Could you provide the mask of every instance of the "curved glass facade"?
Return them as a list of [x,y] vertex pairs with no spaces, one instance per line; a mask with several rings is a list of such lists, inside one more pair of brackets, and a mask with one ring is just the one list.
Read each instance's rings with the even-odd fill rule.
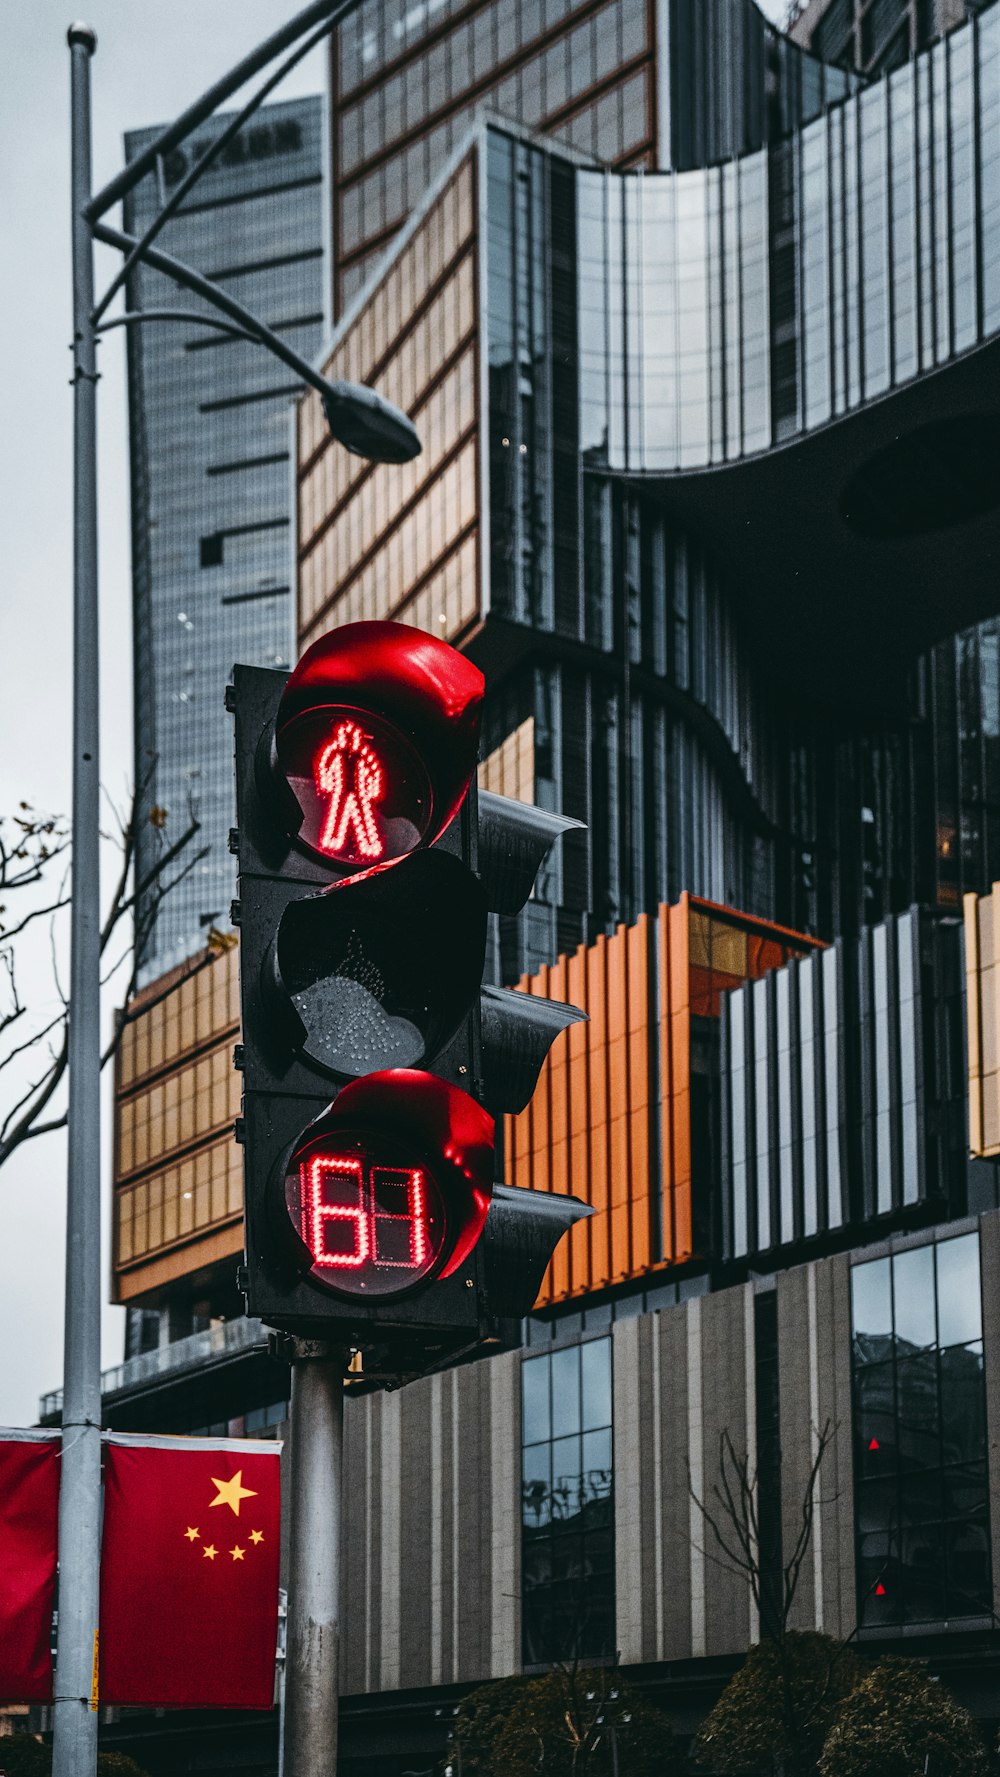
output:
[[687,889],[824,936],[848,935],[918,900],[955,909],[962,890],[987,884],[998,865],[996,621],[942,643],[881,698],[823,695],[773,662],[766,602],[743,594],[738,568],[716,548],[712,530],[673,509],[670,488],[705,468],[768,454],[953,360],[1000,329],[1000,213],[982,166],[1000,140],[1000,7],[884,81],[831,109],[789,140],[722,166],[677,174],[624,175],[574,166],[541,144],[488,131],[485,255],[489,394],[489,620],[551,637],[559,661],[538,663],[494,701],[489,748],[530,715],[536,726],[536,795],[586,822],[587,833],[569,836],[547,927],[543,895],[528,913],[526,948],[505,934],[505,968],[524,967]]
[[617,167],[697,167],[752,151],[800,126],[857,85],[857,76],[820,60],[775,29],[752,0],[598,0],[426,0],[362,0],[333,34],[331,80],[334,108],[334,248],[337,309],[343,311],[480,112],[485,110],[544,133],[594,160]]
[[[911,619],[914,554],[885,517],[894,500],[915,516],[962,480],[939,447],[923,462],[924,482],[875,457],[885,441],[936,422],[955,377],[983,406],[1000,322],[1000,6],[993,7],[872,88],[851,93],[800,128],[725,164],[676,172],[595,170],[556,145],[490,124],[474,131],[339,327],[328,363],[413,407],[412,346],[459,267],[465,292],[458,325],[425,340],[418,388],[446,389],[460,348],[466,373],[460,420],[407,471],[352,466],[358,498],[346,499],[312,399],[301,407],[300,639],[362,613],[402,617],[469,647],[488,673],[487,757],[530,724],[535,798],[580,818],[523,917],[501,927],[498,966],[508,979],[688,891],[825,938],[847,937],[918,902],[956,911],[961,894],[1000,877],[1000,682],[996,617],[917,656],[917,642],[990,610],[992,515],[983,531],[955,523],[917,565],[927,621]],[[870,633],[891,669],[825,675],[822,611],[838,611],[856,570],[891,590]],[[808,479],[817,448],[860,477],[857,525]],[[766,561],[744,550],[727,508],[742,499],[748,523],[765,476]],[[868,618],[864,601],[831,637]]]
[[[740,457],[826,423],[962,353],[1000,330],[1000,8],[995,7],[886,78],[826,112],[772,149],[690,172],[624,177],[583,169],[575,172],[575,250],[580,342],[580,446],[589,462],[632,473],[680,472]],[[533,177],[521,157],[518,177]]]

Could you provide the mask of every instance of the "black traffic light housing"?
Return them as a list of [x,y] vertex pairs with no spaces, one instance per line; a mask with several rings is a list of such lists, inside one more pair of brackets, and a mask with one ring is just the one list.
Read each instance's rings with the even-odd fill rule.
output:
[[526,902],[539,866],[560,832],[575,822],[477,791],[475,773],[482,680],[477,668],[445,644],[397,624],[356,624],[335,632],[310,649],[290,678],[267,669],[236,666],[226,703],[235,715],[238,893],[233,912],[240,929],[244,1149],[247,1311],[280,1330],[363,1349],[366,1374],[416,1372],[488,1338],[528,1312],[557,1239],[587,1209],[573,1200],[494,1186],[493,1117],[525,1107],[554,1036],[582,1015],[574,1008],[482,985],[488,911],[514,912]]

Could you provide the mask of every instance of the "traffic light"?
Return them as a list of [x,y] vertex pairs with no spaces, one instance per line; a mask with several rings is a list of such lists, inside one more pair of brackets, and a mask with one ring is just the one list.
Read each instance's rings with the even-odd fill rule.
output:
[[313,644],[291,675],[237,665],[226,700],[235,717],[238,895],[233,912],[240,929],[243,1107],[238,1132],[244,1145],[247,1310],[277,1329],[363,1349],[366,1374],[411,1372],[503,1331],[502,1323],[527,1314],[557,1240],[585,1206],[495,1184],[495,1116],[525,1107],[553,1039],[582,1014],[574,1008],[482,984],[489,913],[520,910],[548,851],[570,821],[478,790],[475,779],[484,683],[478,668],[447,644],[401,624],[372,622],[348,625]]

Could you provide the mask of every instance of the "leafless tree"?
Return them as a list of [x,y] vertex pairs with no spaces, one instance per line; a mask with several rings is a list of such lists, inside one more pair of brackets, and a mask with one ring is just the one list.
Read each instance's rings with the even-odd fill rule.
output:
[[[26,1141],[66,1126],[67,1110],[52,1111],[67,1070],[70,1005],[58,972],[57,919],[70,902],[71,833],[66,818],[41,813],[22,802],[14,815],[0,817],[0,1075],[14,1082],[9,1103],[0,1106],[0,1166]],[[207,854],[209,847],[194,845],[201,826],[193,814],[176,840],[166,836],[167,811],[147,802],[148,781],[139,786],[126,813],[109,802],[115,826],[103,836],[118,850],[118,867],[101,930],[102,987],[126,969],[118,994],[122,1005],[102,1055],[102,1067],[114,1056],[131,1016],[129,1006],[162,903]],[[48,918],[52,976],[58,1009],[46,1024],[32,1026],[31,1009],[20,990],[18,978],[19,943],[32,923]],[[141,878],[136,873],[137,844],[142,825],[147,823],[163,836],[159,856]],[[235,936],[211,928],[206,950],[191,962],[191,972],[208,965],[235,941]]]
[[717,1473],[706,1493],[697,1492],[688,1474],[688,1489],[706,1531],[702,1552],[707,1560],[744,1580],[757,1609],[763,1641],[771,1647],[779,1692],[784,1745],[773,1750],[774,1770],[784,1777],[797,1777],[815,1767],[810,1745],[847,1679],[852,1655],[844,1662],[857,1631],[842,1640],[816,1635],[813,1658],[804,1660],[802,1646],[791,1632],[791,1619],[803,1568],[811,1547],[817,1509],[837,1496],[821,1494],[821,1470],[838,1428],[829,1419],[822,1428],[813,1427],[813,1457],[795,1513],[793,1535],[788,1549],[777,1526],[777,1547],[762,1523],[759,1466],[734,1441],[728,1429],[720,1433]]
[[782,1547],[773,1569],[762,1546],[759,1469],[746,1451],[738,1450],[727,1427],[720,1433],[718,1470],[707,1497],[699,1496],[688,1472],[688,1489],[707,1533],[703,1555],[726,1571],[739,1575],[749,1587],[765,1636],[779,1641],[787,1631],[803,1566],[812,1541],[816,1508],[823,1502],[819,1494],[820,1470],[837,1430],[828,1419],[822,1429],[816,1429],[813,1460],[799,1506],[795,1541],[787,1555]]

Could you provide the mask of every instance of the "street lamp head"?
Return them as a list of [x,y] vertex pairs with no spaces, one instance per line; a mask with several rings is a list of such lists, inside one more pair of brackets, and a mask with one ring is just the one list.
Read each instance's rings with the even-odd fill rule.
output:
[[351,452],[377,462],[405,463],[419,455],[422,447],[415,427],[404,413],[367,386],[339,381],[327,385],[327,391],[321,398],[331,434]]
[[67,30],[67,42],[71,48],[78,46],[84,48],[89,55],[93,55],[97,46],[97,39],[95,31],[87,24],[79,21],[72,24]]

